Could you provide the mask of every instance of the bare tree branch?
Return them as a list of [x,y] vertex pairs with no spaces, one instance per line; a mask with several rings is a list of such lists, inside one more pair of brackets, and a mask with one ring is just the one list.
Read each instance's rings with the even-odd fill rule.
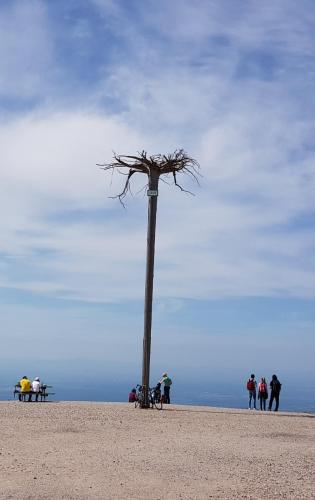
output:
[[122,192],[119,194],[115,196],[109,197],[113,199],[114,199],[118,198],[123,207],[125,208],[125,206],[122,200],[126,196],[129,191],[130,193],[130,179],[135,172],[135,170],[130,169]]
[[194,196],[194,194],[193,193],[189,191],[184,189],[181,185],[177,183],[176,172],[173,172],[174,183],[176,187],[177,186],[182,192],[185,192]]
[[200,167],[198,162],[187,154],[182,148],[169,154],[159,154],[148,156],[147,152],[143,150],[136,155],[119,155],[113,152],[113,161],[109,163],[96,164],[105,171],[111,170],[112,172],[117,171],[121,174],[127,176],[124,187],[121,193],[110,198],[118,198],[124,207],[124,203],[122,201],[128,193],[131,193],[130,186],[130,179],[134,173],[145,173],[149,178],[153,170],[165,183],[169,183],[162,177],[172,173],[174,184],[182,191],[193,195],[190,191],[184,189],[177,181],[177,173],[183,173],[189,176],[199,185]]

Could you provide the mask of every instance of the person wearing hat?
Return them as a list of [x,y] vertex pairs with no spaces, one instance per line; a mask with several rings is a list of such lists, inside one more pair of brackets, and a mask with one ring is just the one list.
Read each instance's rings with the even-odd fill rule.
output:
[[168,377],[167,373],[163,373],[162,378],[160,381],[160,384],[164,383],[164,401],[166,404],[170,404],[170,388],[172,384],[172,381],[170,377]]
[[35,395],[35,401],[38,402],[38,398],[41,390],[41,385],[39,377],[37,377],[33,380],[32,385],[32,391]]

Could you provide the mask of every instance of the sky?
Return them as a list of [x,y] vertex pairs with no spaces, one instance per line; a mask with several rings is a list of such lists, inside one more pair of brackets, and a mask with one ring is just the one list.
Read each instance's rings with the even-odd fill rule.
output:
[[110,162],[113,154],[134,154],[145,149],[149,154],[170,153],[181,147],[200,163],[199,185],[185,175],[179,182],[195,196],[184,193],[169,182],[159,184],[152,340],[152,379],[157,379],[165,369],[178,381],[243,380],[252,372],[269,377],[276,372],[283,380],[306,378],[315,383],[314,353],[315,307],[315,98],[315,5],[313,0],[250,1],[246,0],[67,0],[1,0],[0,9],[0,256],[1,374],[53,377],[140,381],[141,371],[147,211],[146,180],[140,173],[134,180],[125,208],[112,197],[121,191],[125,178],[102,171],[96,164]]

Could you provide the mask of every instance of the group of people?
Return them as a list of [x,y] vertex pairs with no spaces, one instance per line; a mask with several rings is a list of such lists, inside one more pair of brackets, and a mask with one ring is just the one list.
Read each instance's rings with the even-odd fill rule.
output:
[[33,394],[35,395],[35,401],[38,402],[38,399],[43,387],[39,378],[40,377],[35,377],[35,379],[31,382],[29,378],[27,376],[23,376],[23,377],[16,385],[19,389],[19,400],[22,401],[27,401],[31,402]]
[[[154,397],[157,402],[161,397],[164,404],[170,404],[170,389],[172,384],[172,380],[171,379],[165,371],[162,376],[162,379],[158,382],[154,388]],[[137,392],[135,388],[133,388],[129,394],[129,402],[135,402],[137,399]],[[163,383],[163,395],[161,388]]]
[[257,409],[256,406],[257,389],[258,389],[258,398],[260,402],[260,411],[266,411],[266,403],[269,396],[269,401],[268,410],[271,411],[272,409],[273,403],[275,400],[275,407],[274,411],[278,411],[279,407],[279,401],[281,389],[282,385],[275,374],[272,377],[271,381],[269,385],[270,391],[270,398],[268,392],[268,386],[265,378],[262,377],[257,387],[257,383],[255,379],[255,375],[251,374],[246,386],[249,394],[249,410],[251,410],[253,405],[253,409]]

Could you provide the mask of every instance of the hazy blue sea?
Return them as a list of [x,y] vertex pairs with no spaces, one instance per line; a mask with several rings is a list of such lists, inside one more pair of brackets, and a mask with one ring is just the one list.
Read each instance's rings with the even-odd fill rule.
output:
[[[232,384],[219,381],[214,383],[195,383],[191,384],[179,382],[173,384],[171,392],[171,402],[180,404],[201,405],[232,408],[248,408],[248,398],[246,389],[240,384]],[[63,380],[54,380],[53,378],[44,382],[52,384],[55,395],[50,398],[56,401],[94,401],[123,402],[127,401],[129,391],[135,385],[124,382],[102,382],[98,380],[83,381],[77,379],[72,382],[67,382]],[[291,383],[287,385],[283,383],[280,401],[280,410],[304,412],[315,412],[315,402],[314,398],[315,390],[315,385],[299,383],[295,385]],[[12,384],[0,385],[0,400],[13,400],[13,388],[15,381]]]

